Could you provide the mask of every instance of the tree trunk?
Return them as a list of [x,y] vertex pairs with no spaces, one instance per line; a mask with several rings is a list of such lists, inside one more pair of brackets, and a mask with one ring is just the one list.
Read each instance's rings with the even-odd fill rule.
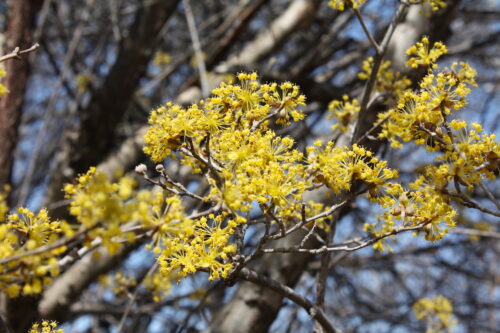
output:
[[[11,183],[11,179],[15,148],[18,141],[18,128],[20,123],[25,90],[30,69],[29,62],[26,55],[22,60],[13,59],[9,60],[4,63],[7,74],[3,83],[8,89],[9,93],[0,98],[0,192],[6,184],[7,185]],[[11,0],[8,4],[7,16],[8,20],[4,53],[11,52],[16,47],[23,49],[29,48],[33,43],[33,38],[32,33],[34,25],[34,18],[40,7],[40,1],[30,0]]]

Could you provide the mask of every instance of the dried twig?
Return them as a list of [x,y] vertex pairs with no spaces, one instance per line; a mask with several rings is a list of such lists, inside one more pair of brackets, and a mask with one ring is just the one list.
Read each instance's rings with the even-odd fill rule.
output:
[[0,63],[10,59],[16,59],[21,60],[22,58],[20,57],[21,55],[36,51],[40,46],[37,42],[34,45],[27,49],[22,50],[18,47],[15,48],[11,53],[4,55],[0,57]]

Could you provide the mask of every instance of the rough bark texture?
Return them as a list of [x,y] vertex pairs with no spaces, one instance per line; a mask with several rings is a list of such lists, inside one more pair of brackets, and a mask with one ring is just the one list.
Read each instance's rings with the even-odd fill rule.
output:
[[[18,128],[20,123],[25,90],[30,68],[29,67],[29,62],[25,56],[22,60],[12,59],[4,63],[7,74],[2,83],[9,89],[9,93],[0,99],[0,190],[5,185],[10,183],[14,157],[13,156],[16,145],[18,141]],[[16,47],[22,49],[29,48],[33,42],[32,32],[34,23],[35,16],[40,6],[40,1],[30,0],[13,0],[8,3],[8,23],[6,35],[6,44],[4,50],[5,53],[10,52]]]
[[[22,109],[30,68],[28,58],[26,55],[22,60],[12,59],[4,63],[7,73],[3,83],[9,89],[9,93],[0,98],[0,190],[3,190],[4,185],[10,184],[14,159],[14,153],[18,139],[18,130],[22,114]],[[8,22],[6,34],[6,43],[3,51],[10,52],[15,48],[25,49],[30,47],[33,42],[32,34],[34,26],[34,19],[41,5],[41,1],[35,0],[13,0],[8,3]],[[5,308],[16,307],[20,305],[22,309],[25,302],[31,303],[34,300],[30,298],[22,298],[18,300],[4,300],[1,311],[10,316],[6,320],[11,322],[16,319],[16,314],[21,315],[21,312],[10,313],[10,310],[5,311]],[[0,332],[11,332],[7,323],[4,324],[2,318],[0,328]]]

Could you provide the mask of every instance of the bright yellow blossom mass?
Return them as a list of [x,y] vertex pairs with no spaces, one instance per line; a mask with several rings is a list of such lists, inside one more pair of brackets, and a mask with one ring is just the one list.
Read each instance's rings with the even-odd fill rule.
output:
[[[112,281],[102,279],[102,284],[111,288],[117,293],[125,293],[140,284],[158,301],[168,294],[172,282],[200,271],[208,273],[210,279],[228,278],[254,257],[242,255],[241,243],[252,211],[260,211],[266,226],[266,234],[258,243],[261,248],[268,239],[278,239],[300,228],[329,228],[324,221],[331,213],[323,203],[306,200],[306,193],[324,186],[333,195],[340,197],[349,193],[354,197],[363,193],[382,213],[359,227],[376,250],[391,249],[386,240],[404,231],[411,231],[429,241],[438,241],[456,224],[452,198],[458,197],[467,204],[467,197],[451,196],[450,187],[471,191],[484,180],[496,179],[500,149],[494,135],[484,133],[481,124],[447,119],[466,105],[466,99],[475,83],[476,72],[466,63],[455,63],[441,70],[435,61],[447,51],[443,44],[437,43],[430,49],[428,39],[424,38],[408,50],[410,67],[425,66],[428,70],[417,89],[410,89],[409,79],[391,70],[389,61],[381,63],[374,88],[391,96],[396,105],[379,116],[380,139],[388,139],[393,147],[402,147],[404,143],[412,142],[436,153],[434,163],[427,165],[421,175],[407,185],[398,182],[398,172],[365,147],[357,144],[341,147],[332,142],[318,142],[300,151],[294,138],[279,135],[278,130],[304,118],[305,97],[293,83],[261,83],[256,73],[239,73],[236,84],[221,83],[208,98],[186,108],[169,103],[152,111],[143,151],[157,164],[174,157],[200,177],[200,182],[207,189],[199,196],[167,176],[163,164],[156,166],[160,181],[150,179],[146,165],[137,166],[136,172],[157,185],[157,189],[144,189],[131,177],[126,176],[114,181],[94,167],[78,176],[74,184],[67,184],[64,189],[74,223],[51,220],[45,208],[36,213],[22,207],[9,214],[5,194],[0,195],[0,287],[9,296],[39,294],[59,273],[61,257],[80,236],[86,249],[102,246],[111,254],[117,253],[126,244],[144,240],[157,261],[153,269],[139,282],[132,276],[117,274]],[[418,319],[430,317],[430,328],[451,326],[451,304],[444,298],[420,300],[413,306]],[[334,129],[345,131],[362,109],[356,99],[345,95],[341,101],[331,101],[329,111],[338,119]],[[55,323],[44,321],[33,326],[30,332],[55,332]],[[366,80],[372,76],[373,58],[364,61],[359,78]],[[332,1],[334,7],[359,6],[363,1]],[[184,197],[199,201],[200,209],[190,210],[184,206]]]

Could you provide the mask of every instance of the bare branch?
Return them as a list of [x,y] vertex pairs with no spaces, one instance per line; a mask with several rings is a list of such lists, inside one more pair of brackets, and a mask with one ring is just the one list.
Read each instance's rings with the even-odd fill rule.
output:
[[196,26],[191,7],[189,0],[183,0],[184,10],[185,8],[185,14],[193,46],[194,51],[196,58],[201,80],[202,92],[202,97],[207,97],[209,94],[209,86],[207,77],[207,73],[200,42],[199,37]]
[[335,327],[326,316],[322,309],[317,307],[317,306],[306,298],[296,292],[291,288],[265,276],[261,275],[254,271],[244,267],[239,273],[238,276],[243,279],[272,290],[289,299],[306,310],[312,318],[316,320],[319,323],[326,333],[331,333],[340,332],[340,330]]
[[40,45],[36,42],[34,45],[27,49],[21,50],[17,46],[11,53],[1,56],[0,59],[0,63],[6,61],[10,59],[15,59],[22,60],[21,55],[33,52],[39,49]]

